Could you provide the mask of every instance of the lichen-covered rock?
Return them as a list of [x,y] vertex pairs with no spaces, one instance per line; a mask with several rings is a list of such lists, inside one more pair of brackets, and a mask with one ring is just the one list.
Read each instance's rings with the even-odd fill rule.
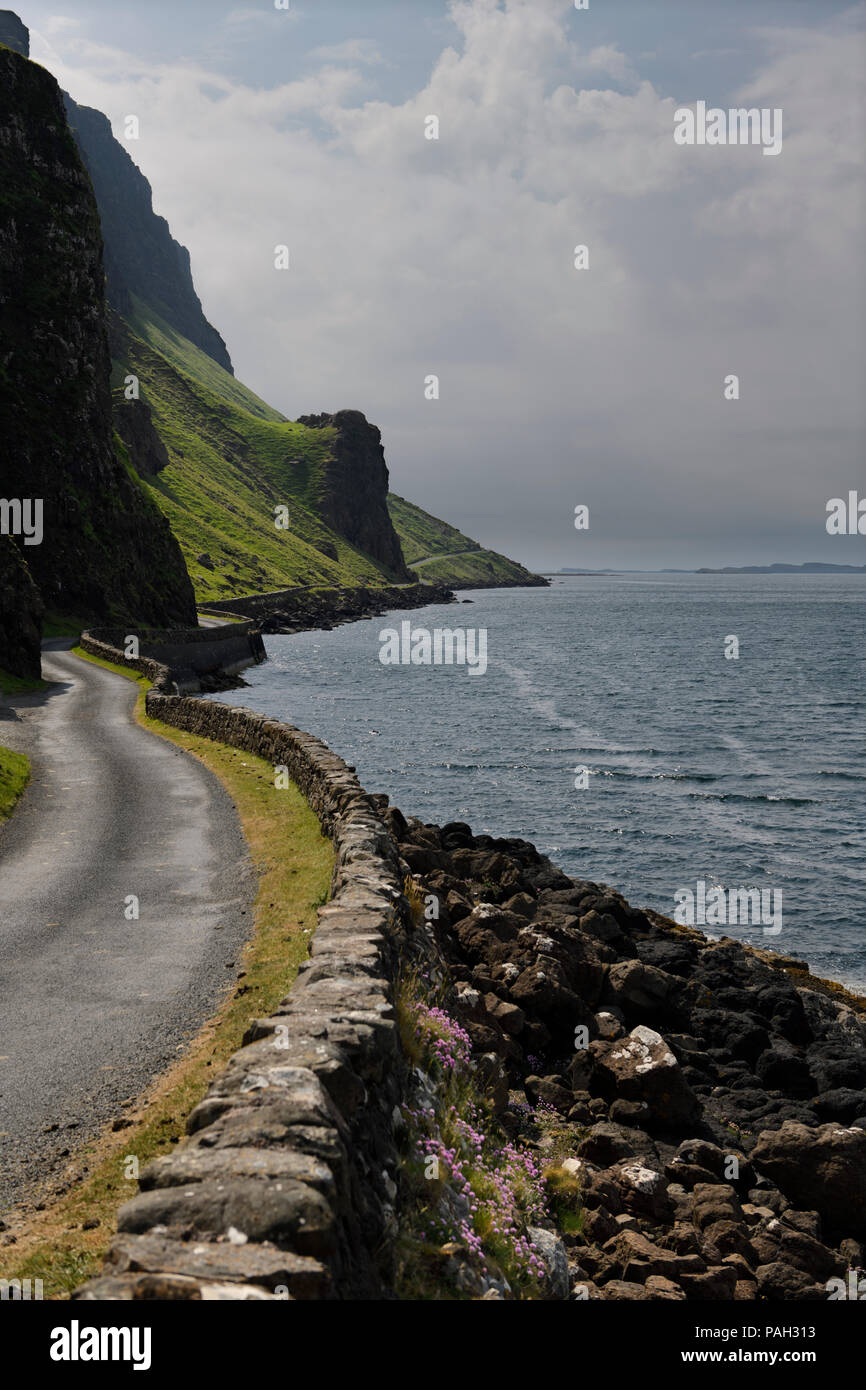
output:
[[685,1079],[676,1058],[661,1035],[645,1025],[639,1025],[626,1037],[615,1040],[597,1053],[595,1075],[599,1085],[608,1095],[644,1104],[647,1108],[646,1125],[670,1129],[680,1129],[694,1122],[699,1110],[697,1098]]

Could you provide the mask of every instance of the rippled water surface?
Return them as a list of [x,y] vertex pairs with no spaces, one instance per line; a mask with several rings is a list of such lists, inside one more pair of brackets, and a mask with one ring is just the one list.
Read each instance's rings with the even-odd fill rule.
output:
[[[783,931],[765,939],[760,927],[729,927],[730,935],[806,958],[815,971],[866,990],[866,758],[864,754],[864,578],[860,576],[648,576],[563,577],[548,590],[471,591],[472,604],[440,606],[359,622],[328,632],[266,638],[270,662],[245,674],[252,688],[217,697],[265,711],[322,737],[356,769],[368,791],[385,791],[402,810],[430,821],[467,820],[476,832],[527,837],[572,875],[612,884],[634,902],[672,914],[676,890],[697,885],[782,889]],[[485,675],[470,675],[465,668],[381,665],[379,631],[404,619],[416,626],[487,628],[489,661]],[[739,660],[724,659],[728,635],[739,637]],[[588,787],[575,789],[575,769],[589,768]]]

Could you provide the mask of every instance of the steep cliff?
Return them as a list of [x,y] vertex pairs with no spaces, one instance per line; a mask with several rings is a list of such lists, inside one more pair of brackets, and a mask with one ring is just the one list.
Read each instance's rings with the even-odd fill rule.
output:
[[380,431],[358,410],[342,410],[333,415],[323,414],[299,417],[298,423],[313,429],[330,428],[334,431],[324,467],[319,499],[320,513],[328,525],[399,578],[407,580],[412,576],[406,566],[399,539],[394,529],[387,506],[388,477]]
[[0,12],[0,45],[6,46],[24,56],[29,58],[29,31],[14,11],[3,9]]
[[49,73],[9,47],[0,48],[0,474],[0,493],[4,498],[42,499],[43,541],[26,549],[26,560],[47,609],[84,619],[111,618],[161,625],[194,620],[194,596],[180,550],[165,521],[128,464],[123,447],[116,452],[111,413],[110,364],[105,324],[104,277],[99,215],[90,182],[68,128],[60,90]]
[[[400,543],[405,538],[438,581],[450,582],[450,568],[462,584],[534,582],[522,568],[469,540],[406,503],[391,507],[381,434],[359,411],[344,410],[290,422],[236,380],[224,341],[205,317],[191,278],[189,252],[172,238],[167,222],[153,211],[151,187],[103,115],[64,96],[68,120],[93,185],[101,221],[107,296],[111,308],[114,426],[124,443],[127,457],[178,538],[199,600],[294,584],[317,585],[380,583],[412,578]],[[11,12],[0,12],[0,31],[27,50],[27,31]],[[140,399],[128,400],[122,386],[130,372],[138,378]],[[275,530],[275,506],[289,508],[289,526]],[[461,549],[459,563],[442,549]],[[432,543],[416,546],[420,529]]]
[[40,674],[40,641],[43,606],[39,593],[31,577],[22,553],[11,536],[0,536],[0,670],[16,676],[38,678]]
[[99,209],[105,246],[106,291],[110,304],[125,317],[132,316],[134,295],[231,374],[233,369],[224,340],[206,319],[193,284],[188,250],[172,237],[167,221],[153,211],[151,186],[120,142],[114,138],[109,120],[99,111],[78,105],[69,95],[63,94],[69,123],[92,181]]

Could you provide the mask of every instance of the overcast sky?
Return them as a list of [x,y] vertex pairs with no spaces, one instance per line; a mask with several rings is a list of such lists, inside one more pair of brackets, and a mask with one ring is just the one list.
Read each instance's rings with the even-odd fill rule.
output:
[[[194,278],[207,315],[225,337],[239,377],[287,416],[357,407],[381,428],[394,490],[531,566],[656,567],[822,560],[864,564],[864,539],[827,536],[826,500],[866,487],[866,307],[863,162],[866,5],[822,0],[592,0],[586,12],[565,0],[292,0],[288,13],[269,0],[149,0],[144,6],[71,0],[22,0],[16,10],[31,29],[31,52],[79,102],[103,109],[121,138],[125,115],[137,114],[142,135],[126,147],[153,185],[155,206],[191,253]],[[710,105],[783,108],[783,151],[775,158],[756,147],[677,146],[673,138],[675,109],[702,99]],[[290,270],[273,269],[277,243],[290,247]],[[726,375],[739,375],[740,400],[724,400]],[[577,504],[589,506],[589,531],[573,528]],[[589,247],[589,270],[573,268],[577,244]],[[424,380],[437,374],[441,398],[425,400]],[[427,115],[439,116],[439,141],[423,136]]]

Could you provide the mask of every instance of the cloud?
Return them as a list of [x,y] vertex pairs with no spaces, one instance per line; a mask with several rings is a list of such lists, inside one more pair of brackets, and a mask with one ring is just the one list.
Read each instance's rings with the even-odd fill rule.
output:
[[[626,81],[629,61],[616,47],[585,49],[563,0],[460,0],[449,9],[461,41],[442,50],[423,89],[402,103],[363,100],[356,70],[331,66],[269,90],[245,87],[190,63],[142,64],[133,57],[78,42],[66,44],[58,75],[75,97],[118,118],[133,110],[142,120],[142,139],[130,151],[154,185],[156,205],[191,251],[196,282],[207,311],[229,343],[239,376],[288,415],[354,405],[382,427],[394,488],[484,540],[535,564],[696,563],[827,557],[824,500],[855,486],[854,459],[863,437],[864,278],[860,266],[863,190],[858,138],[863,96],[862,32],[774,30],[771,55],[748,39],[751,69],[735,99],[785,108],[784,152],[772,161],[751,147],[681,148],[673,142],[673,113],[685,93],[661,92],[638,76],[626,93],[603,83]],[[572,509],[590,504],[591,528],[576,552]],[[273,246],[290,244],[292,270],[274,271]],[[740,376],[740,401],[724,401],[723,381],[730,372]],[[440,376],[440,400],[424,400],[424,377]],[[577,244],[589,247],[589,270],[573,268]],[[439,140],[424,139],[425,119],[439,118]]]
[[48,17],[44,23],[45,31],[50,35],[56,35],[66,33],[79,27],[81,23],[80,19],[61,15]]
[[331,63],[358,63],[366,65],[379,65],[384,63],[383,55],[375,41],[363,38],[353,38],[336,44],[317,47],[310,51],[309,57],[315,61]]

